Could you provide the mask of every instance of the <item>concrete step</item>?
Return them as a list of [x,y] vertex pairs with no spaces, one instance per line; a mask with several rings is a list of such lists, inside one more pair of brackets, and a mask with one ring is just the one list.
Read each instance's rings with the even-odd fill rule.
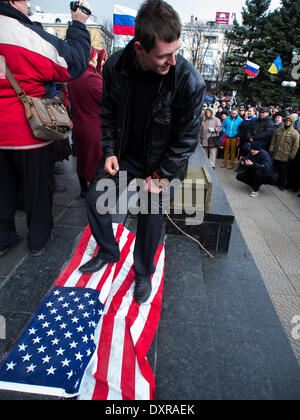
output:
[[161,400],[184,400],[219,399],[219,394],[212,342],[209,329],[208,307],[199,248],[194,242],[182,236],[166,236],[166,256],[164,290],[161,318],[157,333],[155,374],[156,372],[156,399]]

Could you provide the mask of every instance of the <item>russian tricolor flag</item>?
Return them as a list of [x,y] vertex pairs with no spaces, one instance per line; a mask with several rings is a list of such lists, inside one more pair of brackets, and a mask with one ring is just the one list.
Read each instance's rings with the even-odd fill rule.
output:
[[257,77],[257,76],[259,72],[260,66],[252,62],[248,61],[247,60],[245,71],[245,73],[253,77]]
[[134,36],[135,34],[134,29],[135,23],[135,19],[137,12],[137,11],[127,7],[119,5],[114,5],[113,28],[113,30],[114,34],[119,35],[125,35]]

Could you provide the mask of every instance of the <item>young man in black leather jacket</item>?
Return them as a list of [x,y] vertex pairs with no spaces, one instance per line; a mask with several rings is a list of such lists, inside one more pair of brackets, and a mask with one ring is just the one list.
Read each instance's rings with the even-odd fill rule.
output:
[[200,127],[200,114],[205,91],[205,84],[198,71],[179,54],[180,45],[181,23],[178,15],[168,4],[160,0],[148,0],[141,6],[135,21],[135,37],[125,49],[114,54],[105,64],[103,73],[104,87],[101,117],[102,145],[104,155],[87,197],[88,216],[92,233],[100,247],[98,255],[80,268],[83,273],[91,273],[99,270],[106,264],[118,261],[120,257],[119,245],[114,238],[110,214],[98,214],[96,203],[103,192],[97,190],[97,183],[103,176],[108,177],[115,183],[118,192],[121,181],[120,172],[126,170],[128,183],[135,178],[144,179],[144,189],[149,196],[159,196],[159,214],[153,214],[148,208],[148,214],[139,214],[134,255],[135,289],[134,295],[137,303],[144,303],[151,295],[151,277],[155,270],[154,258],[161,235],[163,221],[162,188],[167,188],[168,183],[177,178],[182,180],[186,171],[189,158],[197,146]]

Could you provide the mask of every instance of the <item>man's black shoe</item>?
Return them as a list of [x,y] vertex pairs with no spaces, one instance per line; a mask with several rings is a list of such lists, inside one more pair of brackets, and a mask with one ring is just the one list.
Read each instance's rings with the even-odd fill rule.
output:
[[12,247],[18,244],[21,240],[22,239],[20,235],[17,234],[16,237],[15,241],[7,245],[0,247],[0,257],[5,255]]
[[80,196],[80,198],[86,198],[87,196],[87,192],[89,191],[81,191]]
[[94,273],[101,270],[106,264],[111,264],[115,263],[119,261],[119,257],[113,260],[108,261],[104,260],[100,253],[97,254],[97,255],[85,264],[80,267],[79,270],[80,271],[85,274],[89,274]]
[[151,294],[152,288],[151,279],[151,275],[143,276],[144,275],[135,274],[135,284],[134,295],[135,301],[139,304],[141,304],[147,301]]

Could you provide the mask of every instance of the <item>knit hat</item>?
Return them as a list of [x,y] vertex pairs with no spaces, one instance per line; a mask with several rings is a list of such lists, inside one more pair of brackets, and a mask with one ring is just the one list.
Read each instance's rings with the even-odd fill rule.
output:
[[260,107],[259,109],[259,113],[268,113],[269,112],[268,108],[264,107]]
[[289,114],[291,115],[288,115],[283,119],[291,122],[294,124],[295,122],[295,118],[293,114]]
[[277,116],[283,117],[284,116],[282,112],[276,112],[273,116],[274,120]]
[[255,141],[251,144],[250,149],[253,150],[259,150],[260,152],[261,148],[261,143],[259,141]]

